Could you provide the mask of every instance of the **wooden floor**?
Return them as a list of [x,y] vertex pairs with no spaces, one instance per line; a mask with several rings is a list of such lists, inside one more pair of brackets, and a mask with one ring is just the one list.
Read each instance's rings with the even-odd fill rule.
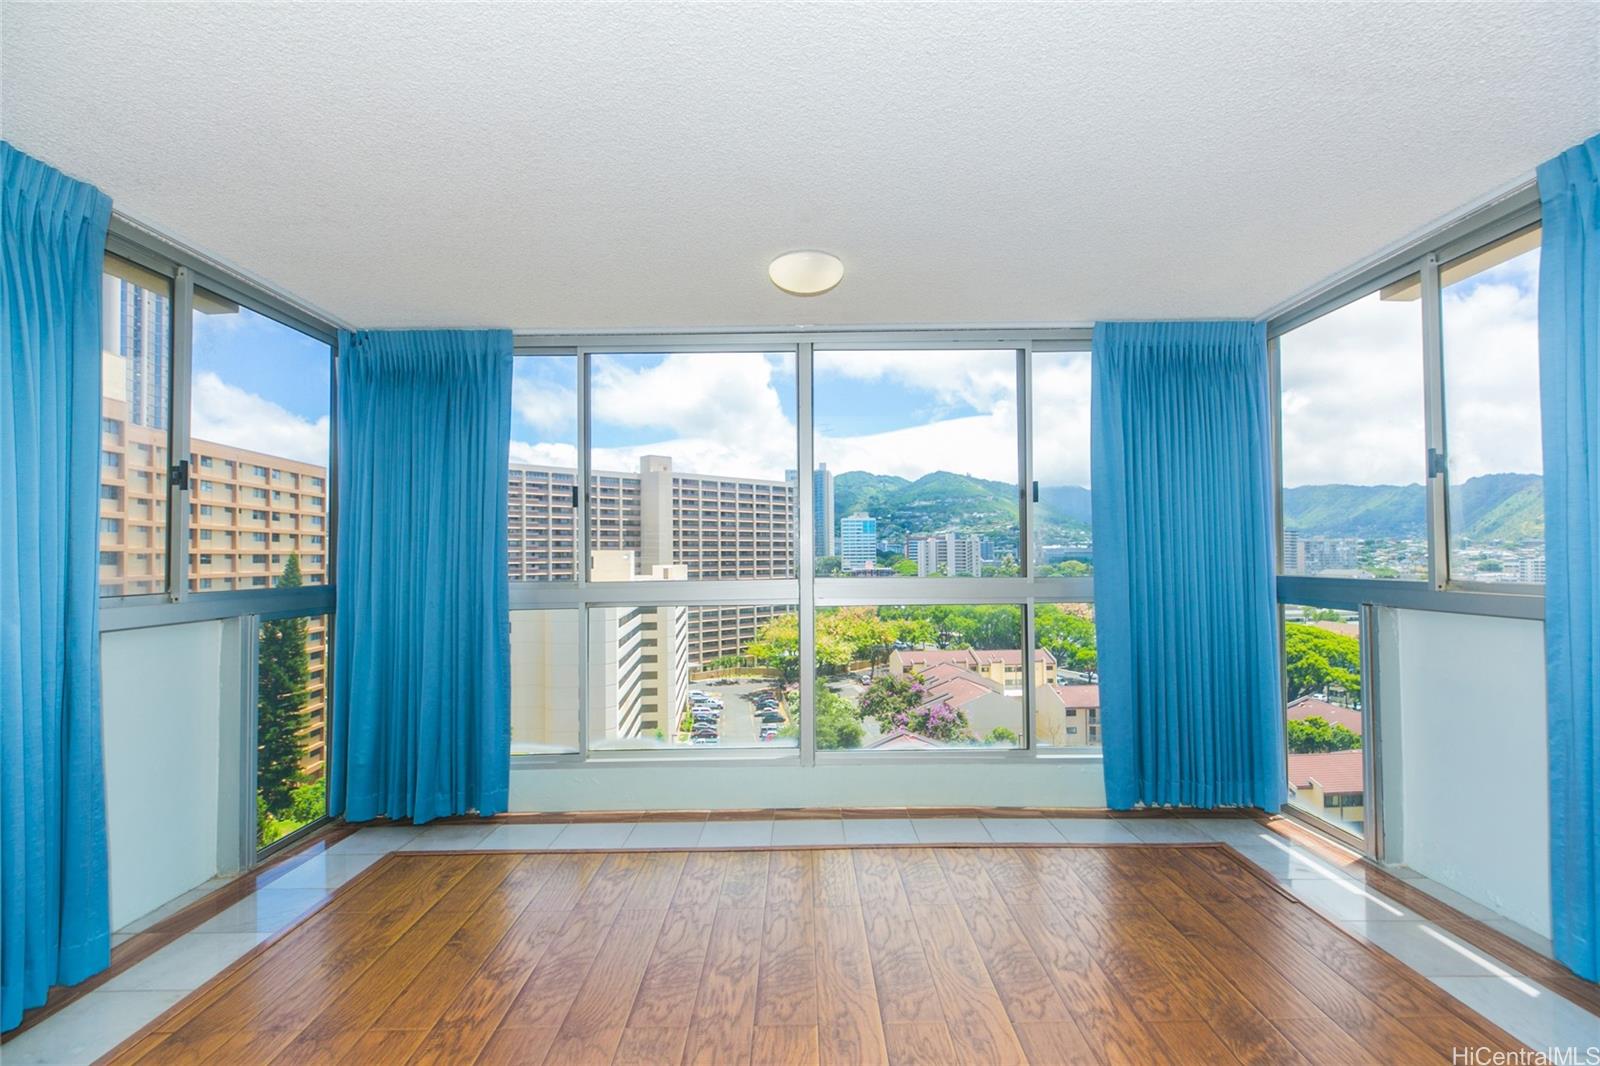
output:
[[113,1052],[108,1061],[158,1063],[789,1063],[1449,1063],[1452,1047],[1520,1048],[1515,1041],[1396,962],[1361,944],[1281,893],[1221,846],[987,847],[589,853],[405,853],[381,860],[309,918],[248,956]]

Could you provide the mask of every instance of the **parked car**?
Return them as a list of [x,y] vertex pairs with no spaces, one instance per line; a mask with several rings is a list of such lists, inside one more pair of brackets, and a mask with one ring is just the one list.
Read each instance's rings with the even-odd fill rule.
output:
[[718,743],[718,738],[714,735],[708,736],[700,735],[696,735],[691,738],[691,744],[696,745],[714,745]]
[[775,710],[768,710],[760,713],[756,716],[764,723],[781,723],[785,721],[783,715],[779,712]]

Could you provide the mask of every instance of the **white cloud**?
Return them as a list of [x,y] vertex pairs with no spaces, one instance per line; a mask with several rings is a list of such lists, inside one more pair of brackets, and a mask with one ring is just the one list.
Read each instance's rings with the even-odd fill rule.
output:
[[819,379],[831,376],[864,383],[888,383],[902,389],[912,390],[931,398],[934,408],[969,408],[979,411],[991,411],[1001,404],[1014,403],[1016,392],[1016,356],[1014,350],[941,350],[875,351],[820,351],[814,355],[814,367]]
[[535,430],[554,434],[569,435],[573,433],[576,420],[576,395],[572,388],[556,383],[527,380],[519,375],[513,378],[512,402],[515,415]]
[[514,440],[510,443],[510,462],[522,464],[540,466],[562,467],[576,469],[576,447],[570,444],[554,443],[532,443]]
[[[1423,480],[1425,450],[1420,305],[1418,301],[1383,301],[1375,293],[1287,334],[1282,340],[1282,419],[1284,484],[1417,484]],[[1536,255],[1529,254],[1443,292],[1447,412],[1452,482],[1487,473],[1540,470],[1537,340]]]
[[214,372],[204,371],[194,375],[193,385],[191,434],[194,438],[327,467],[330,423],[327,415],[311,421],[255,394],[226,383]]

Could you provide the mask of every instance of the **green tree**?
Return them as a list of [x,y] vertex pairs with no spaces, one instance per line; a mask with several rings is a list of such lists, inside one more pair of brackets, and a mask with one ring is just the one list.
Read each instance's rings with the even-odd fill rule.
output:
[[[307,620],[302,617],[260,623],[258,645],[258,747],[257,780],[259,793],[266,810],[277,819],[288,814],[294,803],[294,790],[302,782],[300,766],[306,747],[301,732],[306,722],[305,708],[309,682],[309,659],[306,646]],[[279,589],[300,587],[302,583],[298,554],[290,554],[278,582]]]
[[1309,694],[1322,693],[1332,700],[1358,704],[1360,691],[1360,654],[1359,641],[1356,637],[1334,632],[1317,626],[1299,623],[1286,623],[1285,628],[1285,649],[1286,673],[1290,700]]
[[924,700],[926,693],[922,684],[905,675],[886,674],[875,678],[858,699],[862,716],[874,718],[885,731],[893,729],[895,715],[907,713]]
[[1016,745],[1018,738],[1015,732],[1003,726],[996,726],[987,736],[985,742],[992,745]]
[[1096,630],[1090,607],[1071,604],[1040,603],[1036,606],[1035,625],[1038,644],[1052,654],[1061,668],[1086,672],[1097,670]]
[[[819,750],[838,750],[860,748],[864,735],[864,730],[860,716],[847,699],[826,689],[821,689],[817,694],[817,707],[816,742]],[[779,735],[790,736],[797,735],[797,725],[794,732],[786,732],[791,726],[786,726]]]
[[1287,721],[1288,751],[1298,754],[1338,751],[1357,749],[1362,746],[1361,736],[1341,724],[1331,724],[1320,716],[1309,716],[1303,719]]
[[842,564],[839,556],[823,556],[816,559],[816,573],[820,576],[836,576],[842,572]]

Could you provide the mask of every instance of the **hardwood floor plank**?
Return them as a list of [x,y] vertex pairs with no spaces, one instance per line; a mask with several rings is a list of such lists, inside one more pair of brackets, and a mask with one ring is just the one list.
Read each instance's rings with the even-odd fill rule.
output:
[[[886,1062],[883,1028],[861,907],[819,906],[815,910],[816,960],[819,1048],[819,1061],[844,1066]],[[827,851],[819,855],[819,874],[832,868],[840,882],[847,876],[854,886],[848,853]],[[825,861],[830,856],[841,856],[836,862]],[[839,898],[837,890],[830,898]]]
[[623,1031],[648,962],[648,953],[640,947],[655,942],[667,912],[659,908],[624,909],[611,924],[604,940],[566,1014],[545,1061],[555,1064],[585,1061],[609,1062],[622,1038]]
[[945,1016],[945,1022],[960,1062],[982,1066],[986,1064],[1025,1063],[1026,1058],[1005,1009],[962,918],[958,905],[917,905],[911,909]]
[[1204,1021],[1175,1021],[1152,1024],[1152,1030],[1174,1060],[1190,1066],[1238,1066],[1238,1061]]
[[549,1047],[554,1041],[558,1030],[552,1027],[537,1027],[506,1028],[502,1027],[494,1032],[476,1061],[476,1066],[526,1066],[543,1061]]
[[944,1017],[922,942],[909,903],[863,907],[862,912],[880,1012],[885,1025],[893,1023],[943,1022]]
[[704,904],[676,905],[668,911],[652,948],[626,1024],[628,1028],[649,1029],[686,1026],[692,1011],[710,942],[714,911]]
[[750,1054],[750,1061],[758,1066],[811,1066],[818,1061],[818,1033],[816,1024],[806,1025],[759,1025],[755,1027]]
[[848,850],[824,850],[816,853],[817,903],[818,907],[859,907],[852,857]]
[[1034,1066],[1097,1066],[1102,1062],[1078,1026],[1070,1022],[1026,1022],[1013,1025],[1028,1060]]
[[896,1022],[883,1025],[889,1063],[893,1066],[945,1066],[958,1060],[946,1026],[943,1022]]
[[[817,1021],[814,910],[809,904],[769,904],[764,916],[756,1011],[756,1018],[763,1024],[775,1026],[815,1026]],[[809,854],[805,852],[789,852],[781,854]]]
[[767,853],[757,850],[730,853],[730,858],[724,873],[717,905],[719,909],[760,909],[765,903],[768,861]]
[[475,974],[453,998],[412,1058],[414,1062],[448,1063],[469,1062],[479,1055],[500,1023],[515,996],[561,930],[566,917],[558,911],[525,909]]
[[930,848],[896,849],[895,856],[909,903],[922,905],[941,905],[954,903],[954,899],[939,862]]
[[[683,1062],[716,1064],[748,1061],[753,1030],[762,938],[763,912],[757,909],[719,906],[713,925],[710,944],[699,983]],[[764,891],[766,855],[755,853],[762,860],[762,883]],[[748,894],[742,891],[734,898],[748,898]]]
[[522,985],[503,1018],[501,1028],[559,1028],[605,938],[612,916],[593,908],[576,908],[566,913],[566,920],[554,942],[550,944],[537,966]]
[[627,1028],[612,1059],[613,1066],[660,1066],[681,1061],[688,1030],[686,1025],[679,1027],[655,1027]]

